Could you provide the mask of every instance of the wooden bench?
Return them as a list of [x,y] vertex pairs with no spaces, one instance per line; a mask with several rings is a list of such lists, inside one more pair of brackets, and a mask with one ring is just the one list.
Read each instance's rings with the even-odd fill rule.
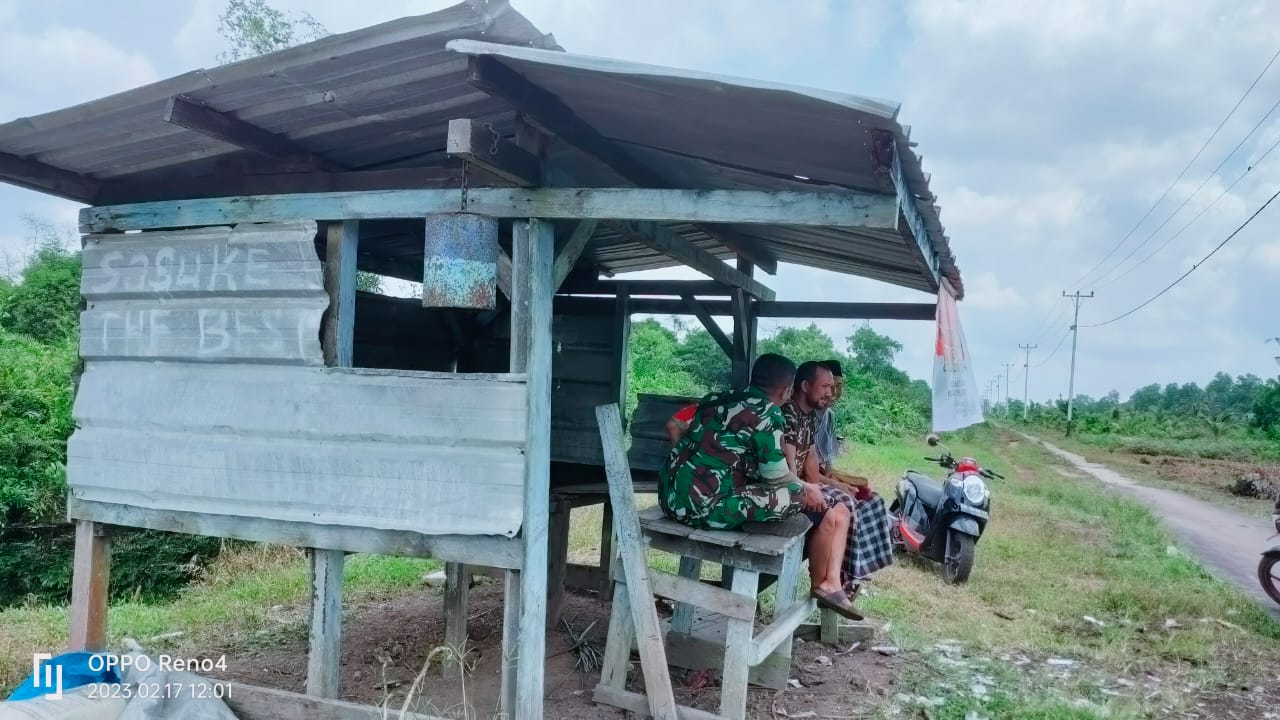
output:
[[[667,519],[657,507],[637,513],[626,457],[621,450],[621,426],[615,405],[597,407],[615,522],[619,563],[615,568],[615,591],[600,683],[593,696],[597,702],[659,718],[713,718],[744,719],[751,668],[768,665],[775,668],[770,685],[785,687],[790,666],[794,633],[817,608],[814,600],[797,598],[803,566],[804,524],[789,535],[698,530]],[[722,693],[719,716],[675,705],[670,680],[667,648],[690,637],[698,609],[726,618],[721,660]],[[777,576],[774,619],[757,632],[755,622],[761,575]],[[681,558],[678,576],[650,569],[646,553],[649,548],[670,552]],[[647,695],[626,691],[626,679],[633,643],[640,656]],[[728,587],[719,587],[699,581],[703,562],[717,563],[723,567]],[[663,632],[652,598],[665,597],[677,604],[667,632]]]

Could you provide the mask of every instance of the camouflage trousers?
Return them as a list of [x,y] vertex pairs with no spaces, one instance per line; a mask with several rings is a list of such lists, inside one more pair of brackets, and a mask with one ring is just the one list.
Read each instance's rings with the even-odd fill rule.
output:
[[677,491],[674,487],[661,487],[659,494],[659,503],[663,511],[668,517],[684,524],[703,529],[718,530],[736,530],[747,522],[764,522],[779,521],[802,510],[801,498],[791,492],[786,485],[773,485],[760,483],[748,485],[738,492],[720,498],[708,506],[699,508],[691,506],[687,498],[673,497]]

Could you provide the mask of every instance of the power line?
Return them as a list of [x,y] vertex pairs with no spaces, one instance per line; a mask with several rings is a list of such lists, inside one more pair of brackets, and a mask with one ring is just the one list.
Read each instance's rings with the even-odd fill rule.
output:
[[1143,215],[1139,220],[1103,258],[1081,277],[1075,284],[1082,284],[1088,278],[1119,250],[1163,201],[1192,166],[1233,115],[1280,56],[1280,50],[1278,50],[1215,129],[1209,137],[1156,201]]
[[[1203,190],[1204,186],[1213,178],[1217,177],[1217,172],[1222,169],[1235,154],[1243,147],[1245,142],[1248,142],[1249,138],[1253,137],[1253,133],[1256,133],[1263,123],[1275,113],[1276,109],[1280,109],[1280,100],[1276,100],[1276,104],[1272,105],[1270,110],[1267,110],[1267,114],[1262,117],[1253,127],[1247,136],[1244,136],[1244,140],[1238,142],[1225,158],[1213,169],[1211,173],[1204,177],[1195,190],[1190,193],[1187,197],[1165,220],[1165,222],[1163,222],[1147,236],[1146,240],[1138,243],[1133,250],[1130,250],[1128,255],[1125,255],[1115,267],[1102,274],[1102,277],[1098,278],[1098,283],[1102,286],[1113,283],[1133,272],[1133,270],[1147,261],[1147,258],[1151,258],[1163,249],[1182,232],[1176,233],[1156,249],[1156,251],[1141,260],[1139,260],[1137,265],[1130,266],[1129,269],[1114,278],[1112,278],[1108,281],[1107,276],[1123,267],[1125,263],[1128,263],[1129,259],[1136,255],[1138,251],[1143,249],[1143,247],[1160,233],[1171,220],[1178,216],[1178,215],[1193,198],[1199,195],[1199,191]],[[1267,151],[1263,153],[1261,157],[1248,164],[1243,173],[1240,173],[1240,177],[1235,178],[1235,182],[1231,183],[1229,187],[1218,196],[1203,209],[1200,213],[1196,215],[1196,219],[1191,220],[1193,224],[1205,211],[1218,203],[1216,202],[1222,199],[1222,195],[1226,195],[1232,188],[1246,176],[1263,160],[1265,160],[1267,155],[1270,155],[1272,150],[1275,150],[1277,145],[1280,145],[1280,140],[1276,140],[1276,145],[1273,145]],[[1187,229],[1191,223],[1189,223],[1182,228]]]
[[1187,223],[1153,250],[1124,272],[1117,276],[1102,283],[1101,287],[1108,286],[1124,278],[1140,267],[1179,237],[1213,207],[1275,150],[1280,146],[1280,137],[1259,158],[1248,165],[1240,175]]
[[1165,294],[1207,261],[1248,225],[1280,195],[1280,190],[1278,190],[1242,224],[1238,227],[1211,251],[1197,262],[1187,271],[1159,292],[1136,307],[1116,317],[1100,323],[1083,326],[1088,328],[1104,326],[1125,318],[1137,312]]
[[1038,368],[1048,363],[1063,345],[1066,339],[1071,334],[1071,330],[1069,327],[1061,337],[1058,343],[1047,357],[1042,361],[1031,367],[1033,368]]

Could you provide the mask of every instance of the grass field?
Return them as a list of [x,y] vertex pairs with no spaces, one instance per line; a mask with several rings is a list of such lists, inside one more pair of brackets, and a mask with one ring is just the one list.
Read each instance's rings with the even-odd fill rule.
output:
[[[955,452],[974,455],[1009,478],[993,482],[993,521],[981,543],[972,580],[963,587],[944,586],[933,567],[906,560],[879,574],[860,604],[890,642],[902,648],[905,691],[860,709],[858,717],[892,716],[896,711],[939,720],[989,719],[1030,720],[1160,717],[1164,710],[1221,702],[1226,694],[1269,682],[1280,658],[1280,625],[1240,593],[1214,580],[1174,547],[1170,538],[1143,507],[1111,495],[1092,481],[1060,475],[1057,462],[1043,450],[987,428],[948,440]],[[217,638],[219,645],[266,643],[280,634],[306,632],[306,569],[300,551],[257,547],[231,550],[175,602],[154,606],[124,604],[111,607],[109,625],[113,642],[127,636],[143,640],[181,630],[172,649],[196,650]],[[0,611],[0,692],[5,692],[30,671],[30,653],[66,645],[66,608],[28,607]],[[359,555],[347,560],[346,596],[352,606],[418,585],[435,562]],[[882,495],[891,496],[898,477],[906,467],[931,470],[920,457],[931,450],[920,441],[856,448],[847,467],[870,477]],[[588,510],[575,514],[570,551],[583,561],[592,561],[598,542],[598,516]]]

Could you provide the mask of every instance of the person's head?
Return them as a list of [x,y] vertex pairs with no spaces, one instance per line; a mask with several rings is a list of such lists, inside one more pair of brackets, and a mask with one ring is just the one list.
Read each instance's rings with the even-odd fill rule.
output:
[[801,364],[797,370],[794,383],[793,396],[797,403],[811,410],[827,407],[831,401],[835,386],[834,377],[830,370],[818,362],[810,361]]
[[838,360],[833,359],[829,360],[820,361],[820,364],[832,373],[834,380],[834,391],[827,407],[834,406],[840,399],[843,392],[844,382],[841,365]]
[[750,380],[750,384],[763,390],[772,402],[778,405],[785,403],[790,397],[796,372],[796,367],[794,363],[785,357],[774,353],[766,353],[758,358],[753,365]]

